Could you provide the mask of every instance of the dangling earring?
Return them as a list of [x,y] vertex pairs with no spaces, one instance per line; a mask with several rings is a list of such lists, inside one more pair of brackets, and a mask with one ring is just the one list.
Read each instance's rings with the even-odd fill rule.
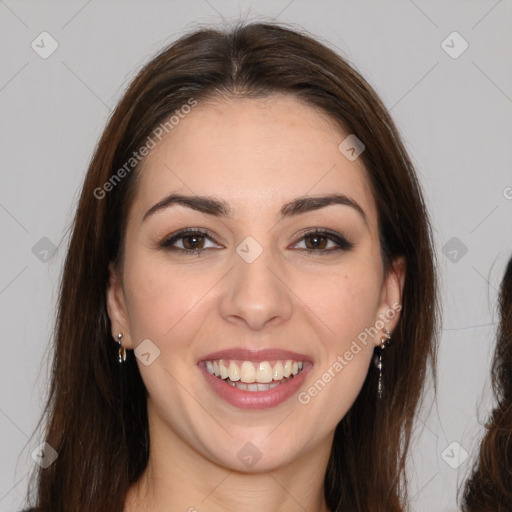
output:
[[379,353],[378,358],[377,367],[379,371],[378,386],[378,398],[381,399],[383,393],[382,374],[382,370],[383,366],[382,359],[383,352],[385,348],[391,339],[391,335],[390,331],[385,328],[383,329],[384,335],[380,340],[381,344],[379,348]]
[[126,361],[127,354],[126,353],[126,349],[123,347],[121,341],[123,336],[122,332],[117,335],[118,341],[118,360],[119,364],[121,364]]

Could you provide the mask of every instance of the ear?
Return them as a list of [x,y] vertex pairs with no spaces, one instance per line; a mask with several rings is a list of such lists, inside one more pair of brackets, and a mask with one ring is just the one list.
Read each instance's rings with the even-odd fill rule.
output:
[[[392,266],[384,282],[378,312],[378,317],[376,321],[376,326],[383,325],[381,330],[386,329],[392,333],[397,324],[400,317],[400,312],[402,308],[402,295],[406,272],[406,263],[404,257],[398,257],[393,261]],[[380,342],[380,335],[375,339],[377,346]]]
[[122,333],[122,344],[127,349],[133,349],[133,343],[131,339],[129,321],[126,306],[126,302],[123,287],[119,276],[119,272],[114,263],[109,263],[109,281],[106,293],[107,310],[111,322],[112,336],[117,343],[118,337],[118,333]]

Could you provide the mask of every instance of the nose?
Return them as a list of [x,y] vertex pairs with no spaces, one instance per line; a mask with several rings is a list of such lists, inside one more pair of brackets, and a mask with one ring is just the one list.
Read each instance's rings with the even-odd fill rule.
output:
[[293,312],[292,291],[286,286],[286,278],[275,261],[270,258],[269,251],[263,251],[262,255],[254,262],[248,263],[234,253],[235,267],[226,277],[222,297],[220,303],[220,312],[224,319],[229,322],[239,324],[254,330],[260,330],[269,325],[277,326],[289,320]]

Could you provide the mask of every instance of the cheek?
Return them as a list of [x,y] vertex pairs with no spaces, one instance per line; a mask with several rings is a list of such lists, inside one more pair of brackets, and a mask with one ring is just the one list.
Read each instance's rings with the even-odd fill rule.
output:
[[177,351],[187,345],[194,333],[185,331],[189,331],[195,327],[199,328],[200,323],[197,316],[201,309],[201,299],[211,287],[211,277],[205,276],[189,276],[185,278],[167,265],[159,265],[158,263],[144,264],[141,259],[141,263],[134,265],[125,272],[129,278],[126,289],[131,291],[128,300],[128,310],[130,321],[130,326],[135,344],[146,338],[152,339],[158,345],[168,350],[169,341],[172,340],[172,351]]
[[374,350],[374,345],[368,331],[376,323],[380,291],[376,284],[379,278],[367,271],[359,272],[353,267],[350,272],[332,275],[331,279],[325,281],[323,287],[315,288],[317,292],[311,292],[307,304],[329,329],[321,329],[326,334],[318,337],[322,348],[319,352],[319,360],[308,386],[304,388],[298,396],[299,403],[304,405],[308,413],[308,418],[321,433],[327,428],[334,428],[354,403],[365,381]]
[[318,282],[314,286],[309,288],[307,305],[328,328],[330,343],[327,351],[341,350],[367,328],[373,326],[377,318],[381,290],[378,284],[378,276],[369,272],[367,268],[354,266],[344,272],[334,273]]

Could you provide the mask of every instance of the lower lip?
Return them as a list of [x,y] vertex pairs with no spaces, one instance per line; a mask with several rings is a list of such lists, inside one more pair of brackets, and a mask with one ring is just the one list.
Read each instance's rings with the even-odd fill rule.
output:
[[221,379],[209,373],[204,362],[202,362],[198,365],[206,380],[210,385],[214,392],[221,398],[232,405],[244,409],[265,409],[277,406],[290,398],[304,382],[305,375],[310,369],[312,365],[308,362],[304,362],[303,370],[298,374],[284,383],[271,389],[264,391],[249,391],[238,389],[225,382]]

